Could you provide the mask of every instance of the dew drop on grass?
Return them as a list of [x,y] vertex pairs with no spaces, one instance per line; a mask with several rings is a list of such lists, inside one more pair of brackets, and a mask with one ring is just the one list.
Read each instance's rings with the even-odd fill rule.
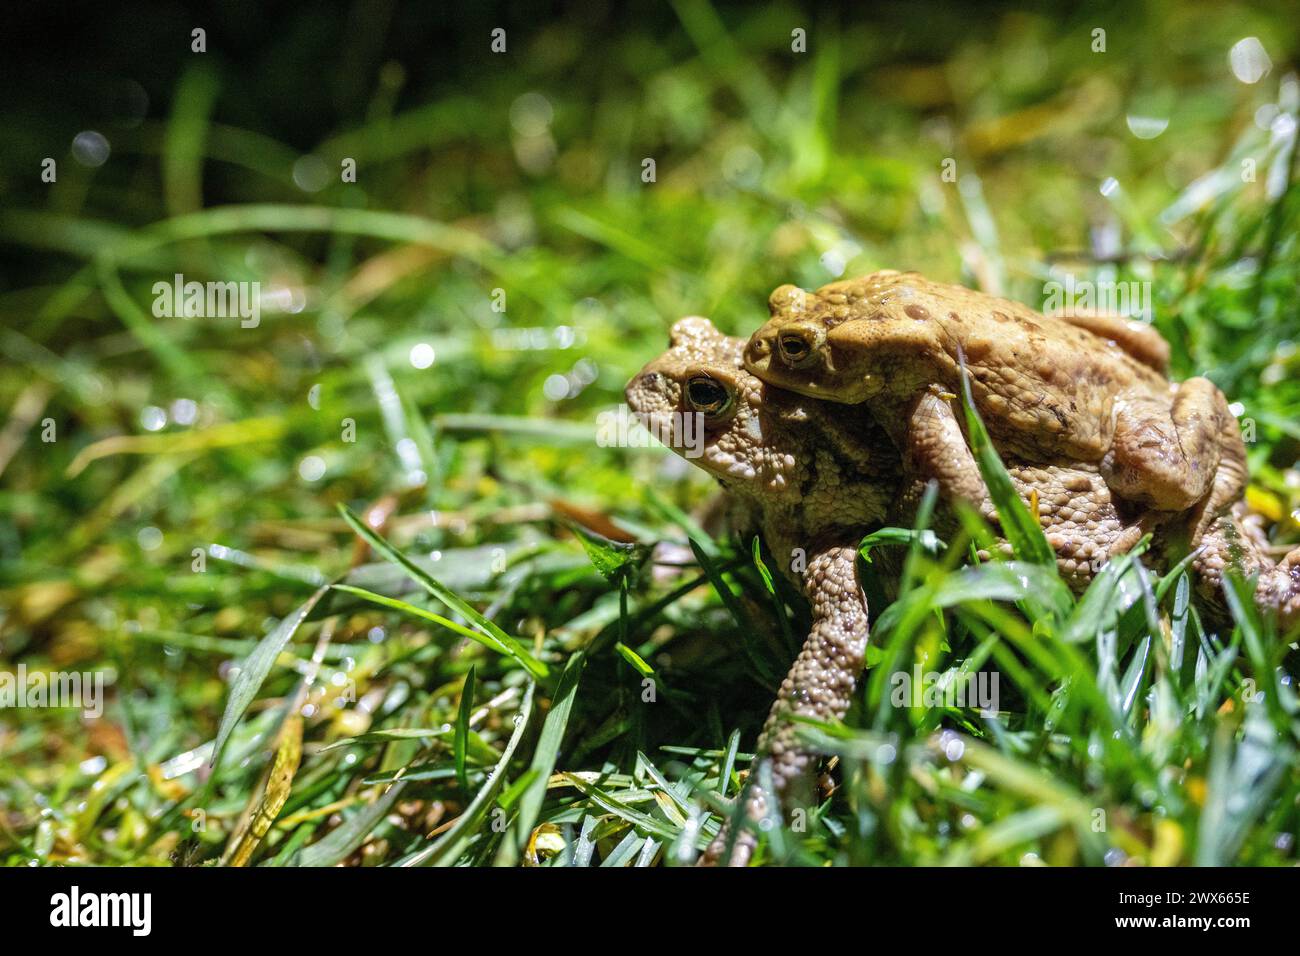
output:
[[421,342],[412,346],[409,355],[410,364],[417,369],[423,370],[432,366],[436,358],[435,350],[429,343]]
[[1169,126],[1169,118],[1134,115],[1130,114],[1126,119],[1127,125],[1131,133],[1136,137],[1143,140],[1150,140],[1159,137]]
[[509,108],[508,114],[511,125],[516,132],[527,137],[538,136],[546,133],[553,119],[554,113],[553,106],[545,96],[535,91],[528,91],[516,98]]
[[140,415],[141,426],[147,431],[155,432],[164,428],[167,422],[167,414],[165,410],[157,406],[149,405],[142,409]]
[[1271,70],[1272,62],[1258,37],[1250,36],[1242,39],[1233,45],[1229,52],[1229,61],[1233,73],[1239,81],[1248,84],[1256,83]]
[[829,274],[837,278],[843,274],[847,264],[841,252],[835,248],[823,253],[820,259],[821,264]]
[[192,399],[182,398],[174,400],[170,407],[171,419],[180,425],[192,425],[197,419],[198,406]]
[[566,376],[557,373],[548,376],[543,385],[543,393],[548,400],[557,401],[567,398],[570,393],[570,383]]
[[107,762],[104,756],[100,755],[83,760],[78,766],[81,772],[87,775],[96,775],[102,773],[107,766]]
[[292,172],[293,181],[300,189],[306,192],[318,192],[328,184],[330,179],[330,170],[321,158],[312,154],[308,154],[297,160],[294,164]]
[[326,465],[323,458],[314,455],[305,457],[299,464],[299,473],[301,478],[310,482],[316,482],[324,476],[326,469]]
[[106,162],[110,154],[110,146],[108,140],[99,132],[92,130],[85,130],[76,135],[72,144],[72,153],[74,158],[81,165],[92,168],[99,167]]

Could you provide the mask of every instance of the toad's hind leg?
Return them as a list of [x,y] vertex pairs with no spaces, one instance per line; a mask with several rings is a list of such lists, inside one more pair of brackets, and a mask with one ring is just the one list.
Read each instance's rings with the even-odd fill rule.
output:
[[1067,323],[1086,330],[1103,339],[1113,342],[1129,355],[1163,375],[1167,375],[1170,357],[1170,348],[1168,343],[1154,327],[1140,320],[1091,310],[1072,309],[1063,312],[1058,316]]
[[1122,497],[1162,511],[1181,511],[1203,499],[1215,480],[1221,453],[1221,437],[1227,420],[1232,417],[1222,392],[1206,378],[1192,378],[1179,385],[1170,404],[1160,399],[1140,398],[1120,402],[1112,446],[1102,462],[1102,472],[1111,490]]
[[[817,758],[799,743],[793,716],[825,721],[841,718],[849,709],[855,684],[864,664],[868,634],[867,603],[856,574],[857,542],[823,549],[811,556],[805,575],[805,591],[812,608],[812,626],[808,637],[784,681],[759,738],[758,759],[742,794],[747,819],[756,823],[768,818],[772,797],[760,784],[765,777],[770,778],[777,802],[787,811],[812,799],[812,773]],[[747,865],[756,842],[749,829],[733,835],[725,825],[699,862],[712,866],[724,860],[731,866]]]

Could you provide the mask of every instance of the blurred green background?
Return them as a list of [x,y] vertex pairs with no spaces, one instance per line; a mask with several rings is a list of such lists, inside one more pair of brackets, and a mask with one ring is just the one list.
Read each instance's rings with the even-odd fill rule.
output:
[[[651,718],[636,710],[637,668],[611,650],[618,596],[591,567],[566,522],[647,542],[690,523],[715,486],[663,452],[596,447],[595,414],[618,405],[626,379],[663,348],[673,319],[699,313],[744,336],[763,320],[767,293],[786,281],[809,287],[879,268],[914,269],[1042,305],[1044,281],[1063,276],[1152,282],[1155,324],[1173,343],[1176,375],[1209,374],[1254,423],[1251,501],[1293,539],[1300,492],[1295,142],[1300,21],[1293,3],[887,4],[851,15],[780,3],[755,7],[684,0],[679,3],[459,9],[360,1],[327,14],[229,2],[199,13],[169,3],[8,11],[0,133],[0,665],[106,671],[112,684],[107,719],[88,723],[69,711],[0,712],[0,858],[12,863],[212,861],[237,825],[291,711],[305,715],[303,764],[278,824],[257,852],[284,862],[369,800],[372,781],[418,758],[434,769],[404,797],[402,821],[347,847],[353,861],[395,860],[464,807],[444,738],[382,739],[322,754],[323,743],[383,728],[446,728],[455,722],[468,665],[477,662],[480,756],[490,765],[510,734],[523,672],[419,619],[362,603],[335,607],[322,671],[301,636],[261,690],[219,780],[200,768],[221,716],[237,665],[276,621],[363,555],[335,506],[386,511],[385,535],[549,660],[553,670],[596,636],[575,713],[583,732],[554,747],[562,769],[638,774],[640,753],[668,744],[723,751],[733,726],[751,743],[771,693],[727,666],[732,621],[708,594],[638,619],[636,637],[664,654],[651,662],[683,696]],[[262,322],[153,317],[153,285],[173,277],[262,284]],[[939,860],[949,840],[930,819],[924,845],[875,836],[862,854],[903,863]],[[640,820],[613,812],[601,857],[618,857],[625,833],[656,834]],[[1014,861],[1047,837],[1034,833],[962,859]],[[1268,831],[1248,858],[1294,860],[1294,848]],[[555,827],[581,826],[584,792],[571,808],[553,803]],[[205,828],[180,818],[207,782]],[[360,703],[326,704],[329,684],[355,687]],[[206,53],[191,50],[193,28],[205,29]],[[505,29],[505,52],[491,51],[493,29]]]

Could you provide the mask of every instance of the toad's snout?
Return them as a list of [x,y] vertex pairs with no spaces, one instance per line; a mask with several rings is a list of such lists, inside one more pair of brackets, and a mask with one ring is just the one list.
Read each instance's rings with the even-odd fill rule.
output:
[[761,374],[768,371],[772,364],[772,354],[773,350],[771,337],[756,335],[746,345],[743,356],[744,364],[752,373]]

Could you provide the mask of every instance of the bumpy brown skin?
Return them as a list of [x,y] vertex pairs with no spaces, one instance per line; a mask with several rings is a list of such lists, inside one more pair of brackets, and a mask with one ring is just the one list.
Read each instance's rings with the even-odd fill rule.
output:
[[[1202,500],[1216,475],[1225,420],[1232,418],[1222,393],[1206,379],[1196,377],[1175,387],[1162,375],[1169,351],[1154,331],[1110,317],[1076,313],[1063,317],[1047,317],[1015,302],[924,279],[918,274],[883,271],[809,292],[790,285],[781,286],[770,297],[771,319],[751,337],[745,356],[748,370],[773,385],[847,405],[868,402],[899,447],[912,450],[914,415],[923,396],[959,393],[961,364],[969,371],[973,401],[1001,448],[1030,462],[1098,462],[1111,490],[1121,497],[1157,510],[1182,511]],[[980,490],[944,484],[943,464],[956,447],[924,445],[944,493],[982,504]]]
[[[823,404],[769,388],[742,369],[743,340],[722,335],[706,319],[686,318],[673,325],[669,351],[647,365],[625,390],[629,406],[661,440],[719,479],[723,486],[754,509],[773,554],[781,557],[782,571],[803,588],[812,609],[813,628],[780,690],[760,737],[759,749],[780,801],[787,805],[807,779],[812,757],[797,745],[791,714],[827,720],[846,713],[867,644],[867,605],[856,576],[855,555],[863,530],[882,523],[901,478],[897,456],[865,415],[831,417]],[[689,385],[704,378],[727,389],[728,406],[706,416],[689,400]],[[673,419],[681,414],[701,415],[707,429],[701,455],[694,457],[689,436]],[[748,817],[762,819],[770,798],[753,783],[747,790]],[[755,845],[748,833],[737,834],[728,863],[743,866]],[[728,838],[720,834],[703,858],[716,863],[724,854]]]
[[[908,523],[924,482],[910,473],[887,438],[864,409],[832,406],[767,386],[742,368],[743,340],[722,335],[705,319],[688,317],[673,326],[669,351],[647,365],[627,388],[628,404],[661,440],[716,477],[756,517],[773,554],[806,561],[782,561],[782,570],[804,589],[813,610],[813,627],[776,700],[759,741],[779,799],[786,807],[807,784],[812,757],[796,746],[791,714],[827,719],[846,713],[867,642],[867,606],[856,576],[856,546],[865,532],[885,521]],[[1061,571],[1076,588],[1084,586],[1107,556],[1128,547],[1138,537],[1119,514],[1094,467],[1029,466],[1011,460],[1008,467],[1027,501],[1036,494],[1041,520],[1059,554]],[[689,382],[703,378],[726,386],[731,403],[718,414],[706,416],[705,440],[696,458],[678,415],[695,413],[687,393]],[[769,798],[759,787],[749,787],[747,815],[760,820],[769,809]],[[742,865],[754,846],[749,834],[739,834],[728,862]],[[718,838],[705,856],[706,862],[718,862],[725,850],[726,838]]]
[[[673,325],[669,350],[648,364],[626,387],[627,404],[663,442],[719,479],[735,500],[739,512],[754,515],[774,555],[792,558],[780,562],[782,572],[803,588],[812,609],[812,628],[774,703],[761,735],[758,748],[782,807],[809,795],[813,757],[797,745],[792,714],[825,720],[844,716],[863,662],[868,635],[866,601],[857,578],[856,549],[862,535],[883,522],[908,525],[923,485],[864,410],[824,404],[765,384],[743,369],[743,340],[722,335],[704,318],[686,318]],[[1037,465],[1006,457],[1007,468],[1023,500],[1037,502],[1039,517],[1066,581],[1080,591],[1109,557],[1128,549],[1148,529],[1168,538],[1170,519],[1115,502],[1096,464]],[[1300,605],[1300,550],[1276,570],[1263,554],[1260,540],[1231,513],[1210,512],[1204,507],[1173,523],[1191,543],[1206,547],[1195,568],[1204,574],[1201,591],[1214,601],[1224,568],[1235,561],[1260,574],[1259,601],[1294,617]],[[737,834],[729,856],[725,831],[710,845],[703,862],[744,865],[755,844],[749,832]],[[703,380],[720,386],[729,400],[706,415],[692,402],[690,385]],[[761,821],[772,808],[771,796],[753,782],[763,775],[753,774],[746,795],[748,818]],[[705,424],[702,443],[690,441],[697,433],[681,429],[681,414],[699,413]],[[1242,479],[1225,471],[1220,482],[1229,488]]]

